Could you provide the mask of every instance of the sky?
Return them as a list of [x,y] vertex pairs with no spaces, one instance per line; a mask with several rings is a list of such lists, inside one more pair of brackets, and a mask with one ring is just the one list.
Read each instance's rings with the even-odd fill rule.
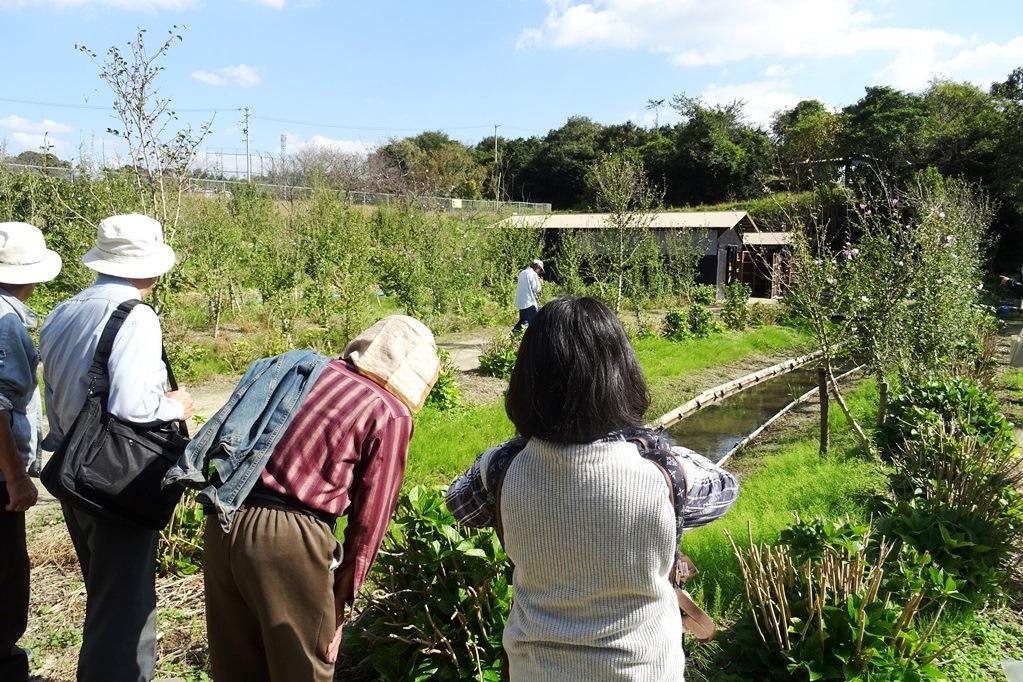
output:
[[[203,148],[217,152],[244,149],[242,107],[250,107],[251,150],[278,155],[283,134],[290,152],[313,144],[362,154],[390,138],[438,128],[469,144],[492,134],[496,123],[502,137],[541,135],[579,114],[607,124],[626,121],[652,126],[655,115],[646,102],[684,93],[715,104],[743,99],[750,120],[766,126],[773,112],[812,97],[838,108],[859,100],[866,85],[888,84],[907,90],[922,90],[935,75],[989,86],[1023,63],[1023,4],[1017,0],[933,1],[905,0],[372,0],[0,0],[0,137],[10,155],[48,143],[63,158],[115,156],[122,147],[104,131],[113,126],[111,92],[99,78],[97,65],[74,47],[81,43],[101,55],[112,45],[124,46],[143,26],[153,47],[178,25],[184,39],[173,47],[160,77],[161,94],[170,97],[183,125],[214,121]],[[667,105],[657,113],[661,123],[678,120]]]

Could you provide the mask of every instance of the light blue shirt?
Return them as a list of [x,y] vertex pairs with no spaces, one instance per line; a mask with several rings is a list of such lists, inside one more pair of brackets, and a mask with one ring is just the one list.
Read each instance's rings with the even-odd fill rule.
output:
[[[56,450],[84,405],[88,394],[90,381],[88,375],[101,334],[110,316],[122,302],[140,297],[139,291],[129,282],[119,278],[101,275],[92,286],[59,305],[47,316],[40,335],[46,402],[50,431],[44,443],[45,449]],[[183,419],[184,408],[181,402],[167,398],[167,370],[162,358],[162,334],[159,319],[153,310],[146,306],[138,306],[130,314],[116,336],[108,363],[110,382],[107,409],[113,415],[125,421],[140,423]]]
[[[28,330],[37,326],[36,314],[21,301],[0,288],[0,418],[9,419],[20,459],[28,470],[38,455],[40,435],[41,409],[37,378],[38,354]],[[0,472],[0,482],[5,479]]]

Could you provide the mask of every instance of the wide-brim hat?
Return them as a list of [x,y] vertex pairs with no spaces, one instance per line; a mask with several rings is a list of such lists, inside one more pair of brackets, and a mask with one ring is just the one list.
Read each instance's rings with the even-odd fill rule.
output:
[[45,240],[41,231],[31,224],[20,222],[0,222],[0,282],[15,285],[40,283],[52,280],[58,275],[62,267],[62,258],[54,251],[46,248]]
[[102,274],[131,279],[143,279],[163,275],[176,264],[176,256],[172,248],[164,243],[162,227],[159,222],[147,216],[136,214],[111,216],[98,224],[96,246],[83,256],[82,261],[88,267]]
[[359,373],[373,380],[399,399],[413,412],[418,412],[423,406],[439,375],[440,363],[433,334],[426,325],[412,317],[400,315],[391,315],[379,321],[350,342],[341,357],[351,362]]

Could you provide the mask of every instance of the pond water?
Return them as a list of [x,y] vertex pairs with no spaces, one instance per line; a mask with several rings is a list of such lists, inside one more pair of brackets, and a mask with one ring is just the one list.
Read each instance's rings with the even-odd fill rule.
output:
[[668,428],[667,432],[676,443],[702,454],[715,462],[719,461],[736,445],[788,404],[817,385],[817,363],[810,363],[783,375],[766,381],[713,405],[706,407]]

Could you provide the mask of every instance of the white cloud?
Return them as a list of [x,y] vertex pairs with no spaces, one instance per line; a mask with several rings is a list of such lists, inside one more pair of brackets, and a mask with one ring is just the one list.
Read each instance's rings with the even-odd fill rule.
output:
[[674,62],[683,66],[720,65],[753,59],[842,56],[872,52],[893,52],[912,49],[963,45],[964,38],[938,30],[881,26],[873,14],[861,8],[864,0],[773,0],[769,2],[750,2],[746,0],[719,0],[712,2],[689,0],[547,0],[550,10],[541,26],[524,30],[519,39],[519,47],[539,45],[560,48],[582,47],[601,48],[641,48],[669,55]]
[[249,0],[249,2],[265,6],[277,10],[282,10],[288,7],[295,7],[299,8],[306,7],[310,7],[319,4],[319,0]]
[[9,9],[49,7],[58,9],[97,6],[123,10],[149,12],[164,10],[178,11],[190,8],[198,4],[198,0],[0,0],[0,10]]
[[38,134],[47,133],[55,134],[71,132],[72,128],[65,124],[46,119],[39,121],[33,121],[29,119],[15,115],[0,117],[0,128],[23,133],[34,133]]
[[291,133],[285,133],[288,153],[299,153],[308,149],[322,149],[355,155],[363,157],[367,156],[374,150],[375,146],[358,140],[349,140],[335,139],[320,135],[314,135],[308,140]]
[[1023,62],[1023,36],[1018,36],[1002,44],[989,42],[961,49],[949,56],[941,56],[937,50],[905,51],[899,53],[894,61],[882,71],[881,78],[886,82],[900,88],[912,90],[922,88],[932,77],[939,76],[960,80],[967,80],[985,87],[996,81],[1001,81],[1015,68]]
[[197,70],[189,74],[192,79],[214,86],[220,86],[231,83],[244,88],[253,87],[260,84],[262,80],[257,68],[244,64],[220,68],[215,71]]
[[707,104],[728,104],[736,100],[741,100],[745,102],[744,112],[750,121],[766,128],[769,124],[774,113],[780,110],[790,108],[800,101],[809,98],[794,94],[786,83],[773,80],[766,80],[739,84],[730,84],[726,85],[712,84],[701,93],[701,97]]
[[205,83],[209,85],[218,86],[226,84],[227,80],[223,77],[215,73],[203,70],[196,70],[190,74],[190,78]]

